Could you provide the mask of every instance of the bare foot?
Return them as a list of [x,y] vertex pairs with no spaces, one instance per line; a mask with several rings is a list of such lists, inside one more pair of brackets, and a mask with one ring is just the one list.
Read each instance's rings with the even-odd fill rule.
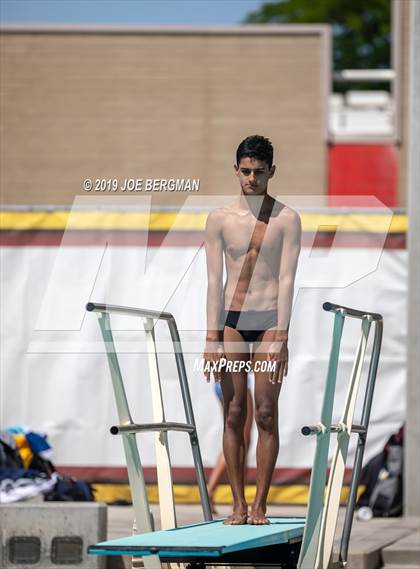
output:
[[213,514],[217,514],[218,513],[214,502],[214,491],[210,491],[208,490],[209,501],[210,503],[211,511]]
[[247,522],[248,514],[247,507],[242,507],[240,508],[234,509],[232,513],[229,517],[225,519],[223,523],[226,525],[245,525]]
[[257,509],[252,509],[250,514],[248,517],[247,523],[250,525],[265,525],[270,524],[270,520],[266,517],[265,512],[263,508],[255,508]]
[[210,501],[211,511],[214,514],[218,514],[217,507],[216,509],[215,504],[213,500],[213,499],[208,500]]

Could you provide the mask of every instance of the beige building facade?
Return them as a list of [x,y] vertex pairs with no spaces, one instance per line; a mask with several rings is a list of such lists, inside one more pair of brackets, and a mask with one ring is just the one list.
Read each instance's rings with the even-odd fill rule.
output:
[[[177,179],[200,180],[200,195],[237,193],[237,184],[233,174],[236,147],[245,136],[258,133],[269,137],[274,143],[277,174],[271,185],[274,194],[319,195],[327,192],[327,102],[330,89],[330,32],[328,26],[244,26],[236,28],[147,29],[143,28],[5,28],[1,35],[1,115],[2,119],[1,172],[2,204],[31,204],[71,205],[76,196],[85,194],[83,180],[118,180],[119,189],[126,179]],[[181,205],[187,192],[165,192],[152,194],[156,205]]]

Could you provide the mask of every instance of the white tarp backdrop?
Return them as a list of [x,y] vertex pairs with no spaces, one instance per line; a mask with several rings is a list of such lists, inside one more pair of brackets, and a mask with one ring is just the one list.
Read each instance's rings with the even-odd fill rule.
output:
[[[221,448],[222,418],[220,406],[210,385],[193,369],[194,357],[201,357],[205,333],[206,272],[204,250],[186,247],[164,247],[151,252],[159,256],[152,279],[144,279],[141,260],[146,253],[144,248],[135,246],[109,247],[105,255],[102,247],[22,247],[2,247],[1,254],[2,268],[1,303],[3,348],[1,392],[1,428],[14,424],[29,425],[34,429],[48,434],[55,452],[53,462],[65,466],[123,466],[125,462],[120,438],[109,435],[109,427],[118,422],[108,367],[96,315],[83,310],[88,301],[167,310],[173,313],[179,325],[203,458],[206,466],[214,465]],[[313,458],[314,440],[300,435],[301,425],[316,423],[319,419],[334,317],[322,310],[322,302],[328,301],[380,313],[384,315],[384,338],[364,462],[381,450],[388,437],[399,429],[404,420],[407,252],[402,250],[336,248],[334,252],[334,264],[325,265],[325,274],[312,275],[309,283],[305,261],[300,265],[290,332],[290,365],[280,398],[280,428],[281,448],[277,466],[287,468],[310,467]],[[151,402],[148,383],[147,363],[141,321],[120,316],[112,321],[117,330],[115,337],[135,422],[148,422],[151,418]],[[159,323],[157,330],[161,371],[168,420],[184,420],[174,358],[168,353],[169,339],[164,323]],[[341,408],[358,338],[359,321],[347,321],[344,334],[336,400],[336,419]],[[173,466],[193,466],[189,444],[183,434],[170,434]],[[154,465],[153,433],[137,436],[143,465]],[[349,267],[357,268],[370,267],[371,273],[345,286]],[[254,426],[249,461],[250,467],[255,465],[255,430]],[[327,258],[331,250],[317,249],[317,256]],[[302,249],[302,259],[308,258],[308,250]],[[179,283],[180,266],[183,276]]]

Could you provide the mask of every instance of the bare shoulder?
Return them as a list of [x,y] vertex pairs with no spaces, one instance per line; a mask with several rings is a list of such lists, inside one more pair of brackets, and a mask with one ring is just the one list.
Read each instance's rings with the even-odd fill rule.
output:
[[222,229],[223,222],[226,216],[226,212],[224,207],[220,207],[213,210],[208,214],[206,222],[206,232],[209,232],[213,233],[221,231]]
[[297,211],[289,207],[290,206],[285,206],[282,212],[286,223],[292,227],[296,228],[301,226],[301,220],[300,216]]
[[275,216],[279,225],[286,231],[301,231],[301,220],[300,216],[297,211],[286,205],[276,200],[276,204],[274,210],[277,214]]

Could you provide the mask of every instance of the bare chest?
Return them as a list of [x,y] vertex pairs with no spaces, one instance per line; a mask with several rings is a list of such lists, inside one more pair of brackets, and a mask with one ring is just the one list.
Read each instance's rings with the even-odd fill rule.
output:
[[282,241],[282,233],[281,228],[276,219],[270,218],[267,223],[249,217],[243,218],[232,216],[223,227],[223,236],[225,252],[231,259],[235,259],[245,256],[257,256],[261,253],[264,257],[271,256],[277,257],[281,251]]

